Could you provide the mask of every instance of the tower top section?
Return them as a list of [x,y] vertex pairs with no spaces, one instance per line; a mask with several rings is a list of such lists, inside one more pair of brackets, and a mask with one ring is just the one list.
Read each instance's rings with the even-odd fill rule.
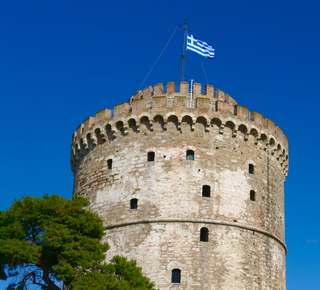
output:
[[134,126],[136,133],[140,132],[140,125],[148,125],[149,131],[153,132],[153,123],[161,120],[163,129],[166,130],[166,124],[171,120],[175,119],[177,130],[181,130],[181,124],[187,118],[193,130],[196,123],[201,122],[204,126],[205,132],[209,132],[214,123],[219,126],[219,134],[223,134],[224,128],[227,127],[231,129],[233,138],[241,137],[247,140],[249,136],[253,136],[256,144],[261,144],[262,150],[269,150],[271,154],[276,154],[283,168],[286,177],[288,169],[288,140],[279,126],[275,126],[275,122],[255,111],[249,112],[247,108],[238,104],[231,96],[218,89],[214,90],[213,85],[207,85],[203,87],[198,83],[194,83],[190,90],[187,82],[176,83],[168,82],[166,86],[161,83],[146,88],[138,92],[125,103],[115,105],[113,109],[104,109],[96,113],[94,117],[87,118],[77,129],[72,138],[71,166],[74,170],[78,161],[89,151],[91,147],[99,144],[99,140],[111,141],[121,135],[125,136]]
[[161,83],[154,85],[154,87],[150,86],[144,89],[139,91],[133,96],[129,100],[129,102],[136,100],[143,99],[148,100],[152,100],[153,97],[165,96],[169,98],[175,96],[185,96],[193,99],[202,98],[208,98],[210,102],[218,100],[226,101],[233,104],[237,104],[235,100],[233,99],[227,94],[218,89],[214,93],[214,86],[206,84],[203,88],[200,83],[193,83],[193,87],[189,90],[189,86],[188,82],[180,82],[180,84],[176,84],[175,82],[168,82],[166,86]]

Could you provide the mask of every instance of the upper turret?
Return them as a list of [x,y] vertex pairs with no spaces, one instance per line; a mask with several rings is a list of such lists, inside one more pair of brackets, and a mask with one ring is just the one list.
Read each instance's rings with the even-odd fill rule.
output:
[[140,126],[147,126],[150,131],[154,130],[152,125],[160,120],[163,130],[166,130],[166,126],[168,121],[175,119],[177,124],[177,129],[181,130],[181,123],[187,116],[190,120],[192,130],[197,122],[201,122],[204,126],[206,132],[210,131],[210,125],[214,123],[219,125],[219,133],[223,135],[223,130],[225,126],[231,128],[233,137],[243,134],[245,141],[249,135],[253,135],[255,139],[255,144],[261,143],[264,150],[270,150],[271,154],[275,154],[280,161],[286,177],[288,169],[288,141],[282,130],[279,126],[275,126],[274,122],[268,118],[263,118],[263,115],[255,111],[249,112],[248,108],[238,105],[236,101],[229,95],[218,89],[214,90],[213,86],[207,84],[204,88],[199,84],[195,82],[191,93],[188,93],[188,82],[181,82],[179,87],[173,82],[169,82],[165,88],[162,83],[156,84],[153,88],[150,86],[132,96],[127,103],[122,103],[114,106],[113,110],[109,109],[105,109],[96,113],[95,117],[88,117],[77,129],[73,134],[72,143],[71,166],[73,170],[76,168],[77,160],[81,159],[88,151],[91,147],[107,140],[113,140],[119,135],[127,135],[130,129],[140,132]]

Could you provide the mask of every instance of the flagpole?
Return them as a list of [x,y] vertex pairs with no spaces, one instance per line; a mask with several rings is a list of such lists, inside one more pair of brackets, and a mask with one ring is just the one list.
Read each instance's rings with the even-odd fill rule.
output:
[[182,61],[181,72],[181,83],[183,80],[184,64],[184,62],[186,57],[185,55],[185,51],[186,35],[186,18],[184,21],[184,32],[183,47],[183,52],[181,57]]

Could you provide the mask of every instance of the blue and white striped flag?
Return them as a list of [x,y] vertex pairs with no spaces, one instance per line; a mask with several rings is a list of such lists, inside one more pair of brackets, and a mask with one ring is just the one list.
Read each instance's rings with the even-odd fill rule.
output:
[[215,52],[214,54],[215,49],[213,49],[213,47],[205,42],[200,40],[196,38],[191,34],[188,33],[187,36],[187,50],[190,50],[195,52],[207,58],[211,58],[210,59],[214,58]]

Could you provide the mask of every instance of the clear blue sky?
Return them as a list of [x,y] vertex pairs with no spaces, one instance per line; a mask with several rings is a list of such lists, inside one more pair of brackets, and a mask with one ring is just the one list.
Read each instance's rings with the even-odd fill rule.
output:
[[[301,0],[264,1],[258,0],[186,1],[142,1],[28,0],[0,2],[0,102],[2,126],[0,147],[1,157],[0,175],[1,187],[1,199],[0,210],[6,210],[14,200],[26,195],[39,196],[56,193],[68,198],[72,195],[73,176],[69,166],[71,136],[81,122],[98,111],[128,100],[138,89],[177,25],[183,25],[183,19],[188,18],[187,24],[196,37],[213,45],[216,50],[215,60],[202,59],[209,83],[231,95],[241,105],[262,113],[282,128],[289,139],[289,174],[285,183],[287,264],[287,286],[289,290],[320,289],[320,258],[319,205],[320,201],[319,178],[319,126],[320,38],[319,1]],[[169,81],[179,81],[179,61],[182,51],[183,30],[179,28],[143,87]],[[189,51],[185,78],[205,84],[206,79],[201,68],[200,57]]]

